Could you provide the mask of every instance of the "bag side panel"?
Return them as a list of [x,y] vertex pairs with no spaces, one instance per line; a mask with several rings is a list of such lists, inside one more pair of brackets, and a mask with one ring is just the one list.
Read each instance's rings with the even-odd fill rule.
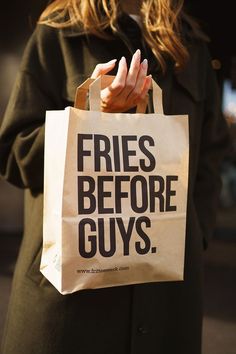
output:
[[61,225],[62,203],[62,198],[64,178],[64,173],[67,139],[67,135],[69,120],[69,115],[70,109],[67,108],[63,111],[50,111],[46,112],[45,141],[44,178],[44,196],[43,227],[43,249],[40,270],[45,277],[60,291],[61,287],[61,254],[62,250],[61,245]]

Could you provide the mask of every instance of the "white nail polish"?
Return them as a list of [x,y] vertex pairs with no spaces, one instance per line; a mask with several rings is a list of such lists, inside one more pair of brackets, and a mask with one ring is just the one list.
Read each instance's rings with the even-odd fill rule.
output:
[[142,67],[146,69],[146,68],[148,64],[148,63],[147,59],[144,59],[142,63]]
[[109,64],[113,63],[117,61],[117,59],[113,59],[108,62]]

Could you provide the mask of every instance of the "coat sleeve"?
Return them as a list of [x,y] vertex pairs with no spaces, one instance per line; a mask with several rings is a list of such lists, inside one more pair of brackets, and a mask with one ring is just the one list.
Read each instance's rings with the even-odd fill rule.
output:
[[211,65],[211,61],[207,48],[207,63],[205,112],[201,135],[200,153],[194,192],[194,197],[196,208],[204,238],[204,246],[207,247],[208,242],[211,237],[214,230],[221,186],[220,167],[223,158],[229,150],[230,144],[229,134],[227,125],[221,111],[221,101],[216,77]]
[[19,187],[35,190],[42,190],[43,186],[43,171],[44,133],[45,111],[52,109],[61,109],[60,95],[61,79],[62,75],[60,62],[61,58],[56,33],[54,29],[47,29],[46,26],[38,26],[31,38],[26,48],[18,75],[8,104],[0,131],[0,172],[3,177],[11,183]]

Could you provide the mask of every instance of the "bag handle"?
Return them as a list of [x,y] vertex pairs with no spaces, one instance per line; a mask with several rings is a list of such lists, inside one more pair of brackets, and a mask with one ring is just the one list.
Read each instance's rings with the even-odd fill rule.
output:
[[[95,111],[101,111],[101,104],[100,91],[111,84],[114,79],[114,76],[108,75],[104,75],[97,78],[98,79],[93,79],[89,78],[77,88],[76,93],[74,107],[80,109],[85,109],[88,90],[89,92],[89,102],[90,110]],[[152,79],[153,98],[153,102],[154,112],[158,114],[163,114],[162,91],[155,81]],[[148,96],[147,99],[143,101],[137,105],[136,113],[145,113],[148,101]]]
[[[100,111],[101,110],[100,105],[100,90],[103,89],[111,84],[114,79],[114,76],[108,75],[104,75],[96,79],[89,78],[77,88],[75,97],[74,106],[76,108],[85,110],[86,105],[87,101],[87,96],[89,90],[89,102],[90,110],[96,111]],[[137,105],[136,113],[145,113],[146,111],[147,106],[148,102],[148,95],[147,98]],[[95,86],[91,85],[95,84]]]

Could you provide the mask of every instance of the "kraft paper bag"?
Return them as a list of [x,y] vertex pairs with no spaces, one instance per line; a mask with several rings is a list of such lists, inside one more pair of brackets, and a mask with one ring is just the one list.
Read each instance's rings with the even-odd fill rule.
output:
[[[48,111],[46,115],[44,195],[43,249],[40,269],[43,274],[56,288],[62,295],[81,290],[150,282],[173,281],[183,280],[184,265],[189,151],[188,116],[164,115],[162,105],[162,91],[153,80],[153,103],[155,114],[137,113],[105,113],[100,111],[100,99],[101,79],[94,80],[89,79],[78,88],[77,108],[68,107],[61,111]],[[86,91],[89,87],[90,111],[85,111]]]

